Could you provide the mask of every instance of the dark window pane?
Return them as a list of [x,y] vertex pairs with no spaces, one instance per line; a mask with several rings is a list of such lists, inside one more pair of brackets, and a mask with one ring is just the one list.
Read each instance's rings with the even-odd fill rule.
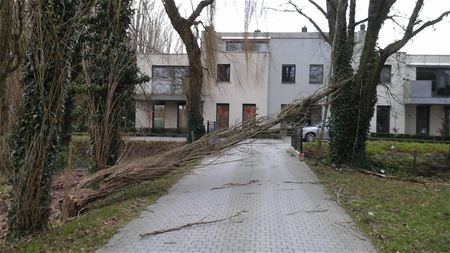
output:
[[230,41],[226,42],[226,51],[234,52],[238,51],[242,51],[242,42],[234,41]]
[[322,84],[323,82],[323,65],[310,65],[309,79],[309,83],[314,84]]
[[153,128],[164,128],[165,126],[165,105],[163,104],[154,104],[153,107]]
[[267,42],[265,41],[258,41],[250,40],[245,42],[241,40],[237,41],[227,41],[225,45],[226,45],[226,51],[233,52],[251,51],[264,52],[268,52],[269,50],[269,46]]
[[389,133],[390,131],[390,106],[377,106],[377,110],[376,127],[376,132],[379,133]]
[[315,126],[316,125],[322,122],[322,107],[320,106],[313,106],[312,108],[311,106],[308,117],[309,125]]
[[230,64],[218,64],[217,67],[217,81],[230,81]]
[[391,82],[391,65],[384,65],[380,74],[380,82],[383,84],[390,84]]
[[159,94],[182,95],[183,93],[184,82],[189,74],[188,67],[182,66],[152,66],[152,94]]
[[416,134],[419,135],[429,135],[430,115],[430,107],[428,106],[417,106],[416,109]]
[[295,65],[282,65],[282,82],[285,83],[295,83],[295,76],[296,72]]

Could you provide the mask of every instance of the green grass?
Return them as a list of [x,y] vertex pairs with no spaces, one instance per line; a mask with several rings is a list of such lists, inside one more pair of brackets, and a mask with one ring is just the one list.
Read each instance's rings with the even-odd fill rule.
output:
[[[166,193],[167,189],[177,181],[188,169],[180,169],[152,182],[134,186],[115,194],[109,198],[98,203],[94,209],[66,223],[52,224],[50,228],[43,232],[16,243],[13,247],[9,246],[3,245],[3,251],[24,252],[91,252],[105,244],[116,232],[128,222],[134,218],[147,206],[153,203],[160,197]],[[0,252],[2,252],[2,247],[0,247]]]
[[[317,143],[305,143],[305,152],[309,155],[307,161],[325,184],[332,196],[336,199],[339,191],[339,199],[341,204],[357,222],[359,227],[371,240],[376,247],[382,252],[450,252],[450,189],[449,164],[447,160],[448,144],[392,141],[369,141],[366,146],[368,157],[373,163],[375,167],[385,169],[388,174],[411,177],[428,174],[434,175],[425,179],[431,183],[421,184],[380,178],[356,172],[338,171],[322,165],[314,167],[317,149]],[[324,143],[324,147],[321,156],[326,157],[328,143]],[[414,164],[414,155],[416,151],[416,161]]]
[[394,150],[399,152],[412,153],[415,151],[422,154],[427,153],[449,153],[449,144],[439,143],[427,143],[413,142],[391,141],[367,141],[367,151],[369,155],[372,154],[388,152]]
[[[449,150],[449,144],[437,143],[429,143],[393,141],[368,141],[366,148],[368,158],[372,163],[373,167],[379,170],[383,169],[389,174],[401,176],[424,176],[428,177],[435,176],[450,178],[450,162],[447,158]],[[310,143],[305,143],[305,153],[311,157],[317,156],[317,141]],[[321,157],[326,157],[328,143],[324,142]]]
[[346,209],[357,222],[359,227],[367,234],[377,248],[382,252],[450,252],[450,186],[441,184],[429,184],[425,185],[414,183],[396,181],[378,178],[359,173],[334,170],[323,166],[319,166],[313,169],[335,198],[340,189],[339,197],[341,205]]

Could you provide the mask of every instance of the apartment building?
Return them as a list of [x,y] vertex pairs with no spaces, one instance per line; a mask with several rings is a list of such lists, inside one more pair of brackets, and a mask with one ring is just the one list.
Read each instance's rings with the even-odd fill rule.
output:
[[[282,107],[297,98],[307,97],[319,89],[327,85],[330,57],[330,48],[317,34],[304,31],[300,33],[266,33],[258,32],[246,34],[240,33],[217,33],[216,63],[214,70],[206,71],[202,94],[205,125],[211,130],[225,128],[250,118],[275,115]],[[439,135],[448,134],[450,99],[450,56],[416,55],[408,55],[404,53],[398,53],[391,57],[382,71],[375,113],[371,123],[370,132],[428,135]],[[150,55],[138,57],[138,65],[141,70],[152,77],[151,82],[138,88],[136,94],[136,127],[150,129],[154,131],[183,131],[186,127],[186,98],[184,94],[185,79],[188,75],[187,55]],[[309,121],[312,125],[322,120],[324,110],[321,105],[310,109]],[[364,30],[358,34],[358,40],[363,41]]]

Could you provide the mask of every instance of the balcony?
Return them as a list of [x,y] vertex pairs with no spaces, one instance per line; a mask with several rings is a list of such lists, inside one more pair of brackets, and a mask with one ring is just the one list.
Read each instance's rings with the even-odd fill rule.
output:
[[147,95],[153,100],[187,100],[184,92],[186,84],[186,80],[188,76],[188,68],[184,66],[152,66],[152,75],[151,82],[143,85],[141,92],[138,92],[138,97],[141,97]]
[[433,90],[433,81],[420,80],[416,80],[412,81],[409,81],[406,86],[405,91],[405,104],[428,104],[432,105],[433,104],[437,105],[450,104],[450,86],[445,86],[437,87]]

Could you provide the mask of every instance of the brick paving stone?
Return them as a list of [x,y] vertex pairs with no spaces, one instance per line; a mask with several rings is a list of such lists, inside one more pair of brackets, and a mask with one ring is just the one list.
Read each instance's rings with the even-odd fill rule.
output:
[[[289,140],[256,140],[233,149],[219,158],[209,158],[204,161],[205,166],[195,169],[191,174],[184,177],[169,190],[167,195],[162,197],[154,204],[146,208],[154,212],[144,211],[109,240],[108,244],[96,252],[107,252],[377,252],[370,242],[356,229],[352,220],[336,202],[332,201],[321,184],[300,184],[284,183],[285,181],[318,182],[319,180],[307,165],[286,152],[289,147]],[[189,223],[222,219],[242,211],[247,211],[232,219],[217,223],[201,225],[153,236],[140,238],[139,234],[163,229],[176,227]],[[258,182],[242,186],[233,186],[222,189],[210,190],[231,183],[245,183],[251,180],[258,180]],[[318,210],[328,210],[320,212],[310,212]]]

